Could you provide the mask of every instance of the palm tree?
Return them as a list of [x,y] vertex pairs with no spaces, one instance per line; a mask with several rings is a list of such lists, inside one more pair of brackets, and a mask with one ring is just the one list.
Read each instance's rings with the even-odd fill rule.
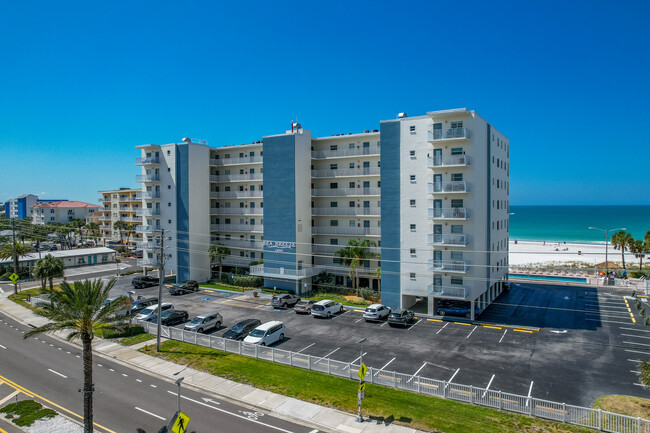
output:
[[634,241],[633,237],[628,233],[623,231],[619,231],[613,235],[611,241],[614,249],[621,249],[623,269],[626,270],[625,259],[625,253],[627,249],[629,249],[630,244]]
[[46,280],[49,280],[49,287],[51,291],[53,288],[53,279],[57,277],[62,277],[64,274],[64,263],[62,259],[56,258],[50,254],[47,254],[44,258],[37,260],[32,271],[34,278],[41,280],[42,288],[45,289]]
[[375,271],[374,276],[377,280],[378,284],[378,293],[381,294],[381,268],[379,267],[377,267]]
[[222,259],[230,255],[231,253],[230,249],[222,244],[218,244],[216,245],[212,245],[209,249],[208,253],[212,263],[215,258],[218,259],[219,271],[219,280],[221,283],[222,271]]
[[131,239],[135,232],[135,225],[127,225],[125,229],[127,233],[127,243],[128,243],[130,239]]
[[25,339],[35,335],[62,330],[69,330],[68,341],[79,337],[82,343],[83,363],[83,394],[84,432],[89,433],[93,432],[93,394],[94,390],[93,381],[92,340],[98,332],[109,329],[122,330],[127,324],[128,316],[116,316],[117,312],[124,309],[125,297],[120,297],[104,305],[116,280],[112,280],[104,287],[100,279],[92,281],[76,281],[72,285],[64,281],[60,286],[60,290],[44,289],[50,301],[38,303],[38,309],[34,311],[37,315],[48,318],[50,322],[23,335]]
[[120,238],[120,244],[123,244],[123,231],[127,230],[128,225],[123,221],[117,221],[113,223],[113,226],[114,230],[117,230]]
[[376,247],[376,243],[374,241],[364,240],[361,241],[350,239],[347,246],[335,251],[334,255],[339,258],[342,263],[350,268],[350,276],[353,282],[353,288],[356,289],[358,297],[359,279],[358,268],[362,266],[368,259],[378,259],[380,254],[370,251],[370,248]]
[[650,250],[650,246],[646,240],[634,240],[629,247],[631,252],[640,260],[639,269],[641,272],[642,268],[642,261],[646,254]]
[[[3,243],[5,244],[0,245],[0,259],[6,259],[13,258],[14,264],[14,269],[18,270],[19,258],[27,255],[32,252],[31,246],[24,244],[16,242]],[[17,295],[17,284],[14,284],[14,296]]]
[[98,243],[97,241],[99,237],[98,232],[99,234],[99,225],[94,222],[90,222],[85,225],[86,232],[90,233],[90,237],[95,240],[95,247],[96,245],[97,247]]

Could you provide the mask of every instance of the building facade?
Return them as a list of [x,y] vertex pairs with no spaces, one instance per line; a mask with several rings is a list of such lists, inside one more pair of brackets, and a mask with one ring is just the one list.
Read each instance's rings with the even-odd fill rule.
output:
[[139,146],[143,156],[135,162],[144,170],[137,180],[142,183],[143,206],[152,211],[139,230],[145,237],[143,266],[157,266],[159,258],[158,243],[160,230],[165,230],[165,242],[173,246],[165,257],[167,269],[175,269],[179,279],[207,280],[210,275],[209,245],[222,244],[231,250],[223,265],[247,268],[251,274],[264,277],[265,286],[291,289],[300,294],[311,289],[312,278],[323,270],[334,274],[339,284],[350,284],[349,271],[333,254],[350,240],[365,241],[380,258],[365,261],[358,273],[364,285],[381,288],[381,301],[392,308],[418,306],[418,311],[434,314],[438,306],[448,301],[468,303],[473,311],[481,311],[502,291],[508,268],[508,226],[509,140],[474,111],[457,109],[431,112],[414,118],[401,114],[397,119],[380,122],[380,129],[356,134],[339,134],[328,137],[313,137],[297,123],[283,134],[266,136],[257,143],[213,148],[188,138],[179,143]]
[[32,206],[38,203],[49,203],[61,201],[65,201],[66,200],[43,199],[39,199],[38,196],[31,194],[26,194],[14,199],[11,199],[4,203],[5,218],[18,218],[20,219],[32,216]]
[[91,219],[98,224],[100,232],[101,241],[103,245],[117,244],[136,247],[138,242],[142,242],[142,233],[137,232],[137,228],[142,224],[143,215],[145,212],[142,207],[142,193],[140,189],[122,188],[114,190],[99,191],[100,196],[99,201],[103,206],[95,213],[90,215]]
[[49,203],[38,203],[32,206],[32,223],[42,225],[52,223],[65,223],[70,222],[76,219],[81,219],[85,221],[87,214],[96,212],[101,206],[77,201],[58,201]]

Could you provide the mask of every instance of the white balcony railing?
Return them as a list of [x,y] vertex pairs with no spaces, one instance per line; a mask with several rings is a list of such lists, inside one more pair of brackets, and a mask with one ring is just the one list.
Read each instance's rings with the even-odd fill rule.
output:
[[136,233],[154,233],[157,229],[153,226],[137,226],[136,229]]
[[139,266],[145,266],[156,267],[159,265],[158,264],[157,260],[146,258],[148,259],[138,259],[137,264]]
[[125,222],[137,222],[141,223],[142,221],[142,217],[134,216],[136,217],[130,216],[132,217],[120,217],[119,220]]
[[466,234],[428,234],[428,245],[459,246],[463,247],[469,245],[469,240]]
[[243,157],[230,158],[226,158],[210,159],[209,161],[210,165],[217,166],[231,165],[242,164],[257,164],[263,162],[263,156],[245,156]]
[[263,208],[249,208],[251,207],[245,208],[225,208],[222,207],[218,208],[210,208],[210,215],[263,215]]
[[363,236],[381,236],[381,229],[378,227],[373,228],[359,227],[352,227],[330,226],[316,226],[312,228],[312,234],[342,235]]
[[211,224],[210,228],[212,232],[213,231],[228,232],[256,232],[263,233],[263,225],[238,224]]
[[249,174],[241,174],[219,175],[210,175],[210,182],[221,182],[244,181],[263,181],[263,173],[251,173]]
[[263,265],[256,266],[251,266],[250,273],[252,275],[293,279],[297,279],[310,277],[316,275],[321,271],[321,267],[316,267],[304,268],[300,270],[286,268],[282,267],[276,268],[268,268]]
[[263,250],[263,245],[262,241],[252,240],[227,239],[214,240],[214,244],[221,244],[229,248],[245,249],[256,250]]
[[467,208],[428,208],[429,219],[454,220],[464,220],[468,218],[469,214]]
[[136,211],[136,215],[139,216],[155,216],[160,215],[160,209],[156,208],[145,208],[143,209],[137,209]]
[[[312,254],[333,255],[336,251],[346,247],[347,245],[343,243],[339,245],[315,244],[312,245]],[[369,252],[380,254],[381,249],[378,247],[371,247],[366,249]]]
[[447,129],[429,129],[428,134],[428,141],[458,140],[463,139],[469,139],[469,132],[467,128],[449,128]]
[[157,164],[161,163],[159,157],[142,157],[140,158],[136,158],[136,165],[138,166],[149,165]]
[[381,216],[381,207],[318,207],[316,208],[312,208],[312,215],[315,216]]
[[239,198],[262,198],[264,193],[260,190],[256,190],[254,191],[214,191],[210,192],[210,198],[216,199]]
[[156,182],[160,180],[160,176],[157,174],[146,174],[144,175],[136,175],[136,182],[142,183],[145,182]]
[[450,156],[434,156],[433,158],[429,157],[427,162],[429,168],[444,167],[452,167],[469,166],[469,157],[466,155],[452,155]]
[[436,272],[461,273],[466,273],[469,269],[468,265],[466,261],[454,260],[444,260],[430,259],[428,262],[428,270]]
[[312,151],[312,158],[316,159],[320,159],[342,157],[349,157],[365,155],[380,155],[380,145],[371,145],[368,147],[357,146],[353,149],[347,148],[343,148],[335,150],[317,151]]
[[338,188],[316,189],[312,189],[312,196],[319,197],[329,197],[327,196],[336,197],[363,196],[379,196],[381,193],[381,188],[377,187],[369,187],[365,188]]
[[159,199],[160,197],[160,192],[158,191],[141,191],[143,192],[138,192],[136,195],[136,199],[140,199],[139,200],[143,199],[147,200],[148,199]]
[[136,245],[136,249],[141,250],[150,250],[159,249],[160,247],[159,243],[157,242],[137,242]]
[[365,168],[342,169],[318,170],[312,170],[311,173],[312,178],[324,178],[345,177],[368,176],[380,176],[380,167],[367,167]]
[[469,190],[467,182],[463,181],[449,181],[445,182],[434,182],[428,184],[428,193],[432,194],[445,193],[467,193]]
[[465,299],[467,296],[467,292],[466,288],[458,287],[448,287],[432,284],[427,285],[428,295],[433,296],[447,298]]

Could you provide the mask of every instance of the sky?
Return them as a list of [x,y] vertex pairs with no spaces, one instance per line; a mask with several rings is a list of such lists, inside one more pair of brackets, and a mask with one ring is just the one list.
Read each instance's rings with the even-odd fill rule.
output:
[[24,2],[0,1],[0,201],[26,193],[98,203],[98,190],[135,186],[137,144],[178,142],[183,136],[207,140],[211,146],[247,143],[286,131],[295,118],[316,137],[379,128],[379,121],[395,118],[399,112],[422,116],[428,111],[465,107],[477,112],[510,139],[510,205],[623,204],[649,204],[650,141],[643,129],[648,127],[650,91],[650,2],[640,1],[417,1],[182,1],[34,1]]

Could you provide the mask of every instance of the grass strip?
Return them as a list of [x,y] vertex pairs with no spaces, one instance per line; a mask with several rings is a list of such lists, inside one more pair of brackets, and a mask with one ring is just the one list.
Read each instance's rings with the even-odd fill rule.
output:
[[623,395],[607,395],[599,398],[594,402],[593,408],[625,415],[646,419],[650,419],[650,399]]
[[[31,305],[27,300],[28,295],[32,297],[39,296],[42,292],[42,288],[35,288],[23,290],[17,293],[17,295],[11,294],[9,297],[9,299],[18,304],[33,311],[37,310],[37,308]],[[58,287],[57,285],[53,287]]]
[[[156,353],[154,345],[142,347],[141,352],[235,381],[287,396],[352,413],[357,412],[357,382],[316,372],[175,341],[166,341],[161,346],[161,353]],[[530,433],[593,432],[589,429],[558,423],[497,410],[375,385],[367,383],[362,412],[364,416],[370,416],[377,422],[398,423],[413,428],[427,431],[451,433]]]
[[136,344],[151,340],[156,338],[156,336],[152,334],[144,333],[141,334],[129,337],[121,338],[123,339],[119,340],[120,344],[127,346],[135,345]]
[[363,300],[363,301],[359,300],[355,300],[349,299],[342,295],[327,293],[319,293],[315,295],[310,297],[306,297],[303,299],[311,299],[317,301],[326,300],[332,300],[337,301],[345,305],[364,307],[366,307],[372,304],[370,301]]
[[52,418],[58,414],[53,409],[43,408],[42,404],[33,400],[23,400],[16,403],[12,403],[0,409],[0,412],[4,413],[8,419],[10,419],[17,425],[23,427],[30,426],[37,420],[45,418]]

